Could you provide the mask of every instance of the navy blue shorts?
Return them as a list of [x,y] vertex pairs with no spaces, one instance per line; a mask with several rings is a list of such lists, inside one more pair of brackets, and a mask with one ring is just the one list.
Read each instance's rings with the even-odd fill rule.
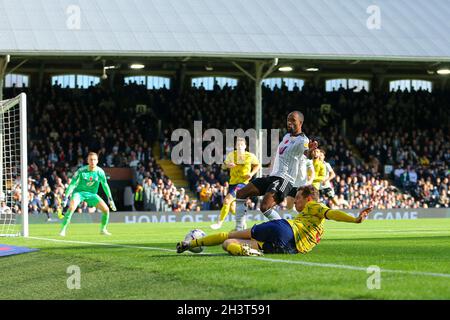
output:
[[237,191],[241,189],[246,186],[246,184],[240,183],[241,184],[237,184],[229,185],[229,192],[232,196],[236,198],[236,195]]
[[298,253],[296,246],[294,235],[292,228],[287,220],[283,219],[274,220],[255,225],[251,228],[251,235],[252,239],[259,241],[263,243],[262,249],[264,253],[275,253],[294,254]]

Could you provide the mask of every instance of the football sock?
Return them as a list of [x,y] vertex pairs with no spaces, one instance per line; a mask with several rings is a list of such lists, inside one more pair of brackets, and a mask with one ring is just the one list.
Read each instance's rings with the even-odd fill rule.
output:
[[107,225],[109,221],[109,213],[103,213],[102,217],[101,226],[101,230],[105,230]]
[[62,224],[62,230],[66,230],[67,227],[70,222],[72,216],[74,212],[75,211],[70,211],[68,210],[64,215],[63,221]]
[[230,210],[232,214],[235,214],[236,212],[236,205],[234,204],[233,206],[233,202],[235,203],[235,200],[232,200],[234,201],[230,204]]
[[244,230],[246,223],[245,225],[246,213],[247,213],[246,200],[244,199],[236,199],[236,231],[240,231]]
[[230,204],[223,204],[220,214],[219,221],[219,223],[222,223],[225,219],[229,212],[230,208]]
[[211,246],[220,244],[229,238],[228,237],[229,233],[227,232],[223,232],[219,233],[206,236],[202,238],[196,239],[191,240],[190,243],[189,247],[192,248],[202,246]]
[[233,243],[235,242],[231,243],[227,246],[226,251],[227,251],[232,255],[243,255],[243,248],[241,244],[239,243]]
[[281,217],[276,210],[272,209],[269,209],[263,213],[264,215],[269,221],[282,219]]

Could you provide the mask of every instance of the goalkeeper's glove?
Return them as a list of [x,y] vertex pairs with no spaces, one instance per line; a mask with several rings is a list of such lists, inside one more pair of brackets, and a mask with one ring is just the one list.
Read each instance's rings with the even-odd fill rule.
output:
[[112,211],[117,211],[114,201],[112,199],[108,199],[109,205]]

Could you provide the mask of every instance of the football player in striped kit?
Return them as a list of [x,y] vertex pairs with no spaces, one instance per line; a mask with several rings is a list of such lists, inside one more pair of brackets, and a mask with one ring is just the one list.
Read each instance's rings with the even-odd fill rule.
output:
[[297,213],[294,208],[294,202],[297,191],[299,187],[307,185],[311,185],[315,177],[314,165],[312,159],[307,158],[307,156],[303,154],[301,161],[299,161],[299,171],[295,182],[286,199],[288,204],[286,206],[289,213],[293,214]]
[[287,133],[283,138],[279,145],[274,159],[270,176],[255,179],[237,192],[236,197],[236,231],[244,230],[245,224],[245,218],[247,209],[245,203],[247,198],[257,196],[263,196],[260,209],[266,218],[270,220],[276,220],[282,218],[273,207],[283,201],[293,186],[298,173],[299,163],[303,158],[304,153],[310,148],[309,140],[302,131],[302,127],[304,120],[303,114],[299,111],[292,111],[287,118]]

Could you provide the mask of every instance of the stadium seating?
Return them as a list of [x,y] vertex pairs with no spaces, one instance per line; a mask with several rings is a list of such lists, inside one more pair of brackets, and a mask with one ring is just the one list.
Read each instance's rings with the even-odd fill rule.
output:
[[[168,89],[150,90],[136,83],[117,87],[114,91],[92,86],[87,89],[68,89],[48,85],[40,91],[15,88],[5,89],[6,96],[13,96],[23,89],[28,93],[30,134],[29,152],[30,174],[30,213],[59,211],[63,191],[75,169],[81,165],[89,150],[98,150],[100,167],[134,167],[136,172],[132,191],[134,195],[146,184],[144,205],[130,209],[186,211],[208,209],[220,209],[224,197],[228,191],[228,174],[217,165],[184,165],[184,171],[190,189],[198,198],[189,197],[188,190],[175,186],[159,165],[151,146],[159,145],[158,156],[168,159],[173,145],[170,141],[170,133],[177,128],[192,129],[194,121],[201,120],[204,130],[210,128],[251,128],[254,124],[253,94],[249,83],[241,80],[235,88],[225,87],[208,91],[201,88],[192,88],[180,94]],[[350,89],[324,93],[323,88],[306,85],[300,90],[288,91],[286,87],[271,89],[263,87],[263,128],[285,128],[285,115],[291,110],[300,109],[305,115],[304,130],[308,136],[319,137],[323,148],[327,151],[327,160],[333,166],[337,176],[332,184],[342,208],[356,208],[371,204],[381,208],[425,207],[448,207],[450,147],[449,140],[449,93],[436,91],[430,93],[425,91],[355,92]],[[149,113],[140,113],[135,104],[145,104],[151,107]],[[325,116],[320,107],[324,104],[330,104],[333,110]],[[158,136],[156,113],[163,126]],[[410,122],[416,124],[414,128],[409,127]],[[230,112],[238,108],[240,113]],[[80,206],[80,210],[89,210]]]

